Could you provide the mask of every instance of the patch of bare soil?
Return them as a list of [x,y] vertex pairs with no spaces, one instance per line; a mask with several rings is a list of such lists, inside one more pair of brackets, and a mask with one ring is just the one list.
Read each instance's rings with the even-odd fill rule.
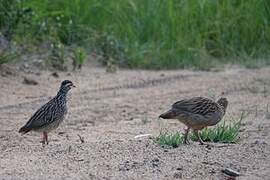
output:
[[[105,73],[105,69],[84,67],[81,72],[70,73],[58,73],[56,77],[52,72],[44,71],[38,74],[28,74],[19,72],[0,75],[0,179],[140,179],[226,179],[221,171],[228,167],[241,173],[238,179],[269,179],[270,175],[270,121],[267,106],[270,102],[270,68],[250,70],[237,68],[228,68],[219,72],[196,72],[184,70],[168,71],[155,71],[121,70],[114,74]],[[166,128],[172,131],[183,131],[184,125],[174,120],[160,120],[156,117],[169,108],[172,103],[185,97],[216,95],[217,98],[223,91],[229,102],[227,117],[239,118],[242,111],[250,112],[244,120],[240,135],[242,140],[238,143],[220,147],[216,142],[213,147],[202,146],[197,142],[193,142],[189,145],[183,145],[174,149],[164,149],[156,144],[149,137],[133,138],[140,134],[152,134],[154,137],[158,135],[161,128]],[[40,142],[42,135],[33,132],[22,136],[18,133],[19,129],[39,107],[55,95],[59,87],[60,82],[65,79],[71,79],[78,88],[72,90],[69,97],[69,113],[63,124],[54,132],[49,134],[49,145],[42,147]]]

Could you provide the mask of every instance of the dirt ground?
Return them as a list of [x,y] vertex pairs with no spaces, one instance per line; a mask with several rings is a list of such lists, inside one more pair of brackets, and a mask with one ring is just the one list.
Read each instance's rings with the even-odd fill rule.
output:
[[[259,69],[245,69],[229,66],[223,70],[215,72],[195,72],[187,70],[164,71],[120,70],[115,74],[106,73],[104,69],[98,68],[84,67],[81,72],[69,73],[65,72],[59,73],[59,77],[54,77],[50,71],[42,71],[38,73],[24,73],[19,71],[3,72],[0,76],[0,179],[145,179],[226,179],[221,170],[225,168],[230,168],[238,171],[242,174],[236,179],[270,179],[270,104],[268,112],[266,107],[270,102],[270,67]],[[157,136],[162,128],[166,128],[173,132],[178,131],[183,132],[184,126],[175,120],[161,120],[156,117],[169,108],[172,103],[183,98],[197,96],[218,96],[223,92],[229,101],[229,107],[225,118],[238,119],[243,111],[250,113],[243,121],[240,135],[241,141],[237,144],[230,144],[226,146],[213,142],[214,147],[202,146],[197,142],[171,149],[165,149],[154,143],[150,137],[133,138],[137,135],[151,133],[153,137]],[[56,131],[49,134],[49,145],[42,147],[40,142],[42,135],[34,132],[21,136],[18,131],[38,108],[57,93],[60,83],[64,79],[72,80],[77,87],[70,93],[68,106],[69,110],[68,115],[64,122]],[[38,81],[37,85],[24,84],[24,77]],[[79,136],[84,139],[84,143],[80,140]]]

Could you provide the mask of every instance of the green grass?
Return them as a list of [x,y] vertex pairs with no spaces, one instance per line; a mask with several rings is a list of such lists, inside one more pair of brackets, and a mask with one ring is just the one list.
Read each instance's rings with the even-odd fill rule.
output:
[[73,51],[73,55],[72,59],[73,63],[73,70],[74,70],[78,69],[76,68],[81,69],[81,67],[85,61],[86,59],[87,54],[86,54],[85,50],[79,47],[75,48]]
[[[240,118],[237,120],[229,120],[229,119],[225,120],[224,120],[214,127],[208,128],[204,128],[203,130],[199,131],[201,139],[205,142],[209,142],[230,143],[237,143],[239,140],[239,136],[238,136],[241,125],[243,118],[245,118],[245,114],[242,113]],[[179,132],[171,133],[167,130],[161,130],[160,133],[154,140],[156,143],[164,147],[171,147],[175,148],[182,144],[184,139],[183,135]],[[189,139],[193,141],[197,141],[197,139],[193,131],[190,135],[189,133]],[[227,124],[227,121],[228,120],[231,122]]]
[[14,61],[17,57],[17,56],[14,52],[6,51],[1,51],[0,49],[0,65],[3,64]]
[[166,130],[167,131],[162,130],[164,131],[161,131],[159,135],[154,140],[156,143],[163,147],[171,147],[175,148],[179,146],[181,144],[183,144],[183,136],[182,134],[178,132],[174,133],[171,133]]
[[[239,130],[241,123],[241,121],[239,121],[235,123],[225,124],[225,122],[224,120],[221,124],[214,128],[204,128],[204,129],[200,131],[200,135],[203,141],[208,142],[213,142],[230,143],[235,143],[239,140],[238,135]],[[190,138],[194,141],[197,141],[197,139],[194,133],[192,133]]]
[[14,46],[10,46],[12,47],[10,49],[6,48],[2,48],[2,50],[0,46],[0,65],[3,64],[4,64],[17,61],[20,56],[20,55],[17,50]]
[[111,58],[115,59],[119,65],[127,67],[160,69],[169,68],[188,68],[193,67],[206,70],[218,64],[229,63],[243,64],[248,67],[255,67],[270,64],[269,58],[270,50],[270,2],[266,0],[229,0],[223,1],[203,0],[120,0],[116,1],[102,0],[59,0],[55,1],[43,0],[0,0],[0,30],[8,39],[19,42],[26,38],[33,42],[48,41],[59,41],[68,46],[74,44],[86,48],[86,52],[96,49],[99,54],[103,55],[105,61]]
[[55,68],[59,70],[66,71],[67,69],[66,64],[65,66],[65,61],[66,55],[64,47],[62,43],[58,41],[51,44],[50,55],[48,61],[47,60],[48,65],[50,65]]
[[142,124],[144,124],[144,125],[151,122],[151,121],[146,115],[142,118],[141,122],[142,120]]

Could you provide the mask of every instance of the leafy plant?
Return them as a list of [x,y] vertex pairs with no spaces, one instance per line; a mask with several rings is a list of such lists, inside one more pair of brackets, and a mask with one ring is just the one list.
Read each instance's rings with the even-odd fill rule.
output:
[[159,137],[157,137],[153,140],[158,144],[164,147],[171,147],[175,148],[179,146],[179,145],[183,143],[183,135],[178,132],[174,133],[171,133],[166,130],[162,130],[158,136]]
[[120,41],[117,38],[114,34],[110,33],[103,33],[97,40],[97,46],[100,50],[100,52],[103,58],[102,61],[106,66],[115,65],[120,65],[124,66],[127,65],[123,62],[125,61],[125,56],[123,48]]
[[61,42],[57,41],[51,44],[50,64],[52,67],[57,69],[60,70],[64,71],[68,69],[67,68],[65,65],[65,53],[64,46]]
[[106,72],[111,73],[116,73],[118,68],[114,59],[110,57],[106,62]]
[[[5,45],[8,47],[2,47],[2,50],[0,47],[0,65],[3,64],[7,63],[12,62],[18,59],[19,55],[19,52],[18,54],[16,46],[11,45],[11,48],[8,48],[9,45]],[[1,38],[1,33],[0,35],[0,44],[1,42],[1,40],[3,41],[3,39],[1,39],[2,37]],[[0,45],[1,47],[1,44]]]
[[[238,133],[240,128],[241,122],[242,121],[240,121],[233,123],[226,124],[224,120],[221,124],[222,125],[217,125],[217,127],[213,128],[205,128],[201,131],[200,132],[200,136],[203,141],[208,142],[213,142],[230,143],[235,143],[239,140],[238,137]],[[194,133],[192,133],[190,137],[192,139],[190,140],[196,141],[197,139]]]
[[73,64],[73,70],[80,69],[81,69],[82,64],[85,62],[87,55],[84,49],[83,49],[79,47],[78,47],[74,49],[73,52],[73,58],[72,56]]
[[17,57],[17,54],[13,53],[14,52],[4,51],[0,51],[0,65],[3,64],[14,61]]

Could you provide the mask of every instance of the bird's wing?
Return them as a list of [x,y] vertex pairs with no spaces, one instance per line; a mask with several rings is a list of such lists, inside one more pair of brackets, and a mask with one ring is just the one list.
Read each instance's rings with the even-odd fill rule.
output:
[[195,114],[205,115],[208,113],[215,112],[217,108],[217,106],[215,102],[210,99],[201,97],[193,97],[195,98],[181,100],[177,102],[172,105],[172,108],[180,112],[187,112]]
[[30,129],[36,129],[41,128],[46,125],[50,124],[55,118],[56,112],[55,110],[57,105],[54,101],[54,99],[53,99],[44,105],[34,113],[34,114],[29,120],[26,124],[25,127],[26,127]]

